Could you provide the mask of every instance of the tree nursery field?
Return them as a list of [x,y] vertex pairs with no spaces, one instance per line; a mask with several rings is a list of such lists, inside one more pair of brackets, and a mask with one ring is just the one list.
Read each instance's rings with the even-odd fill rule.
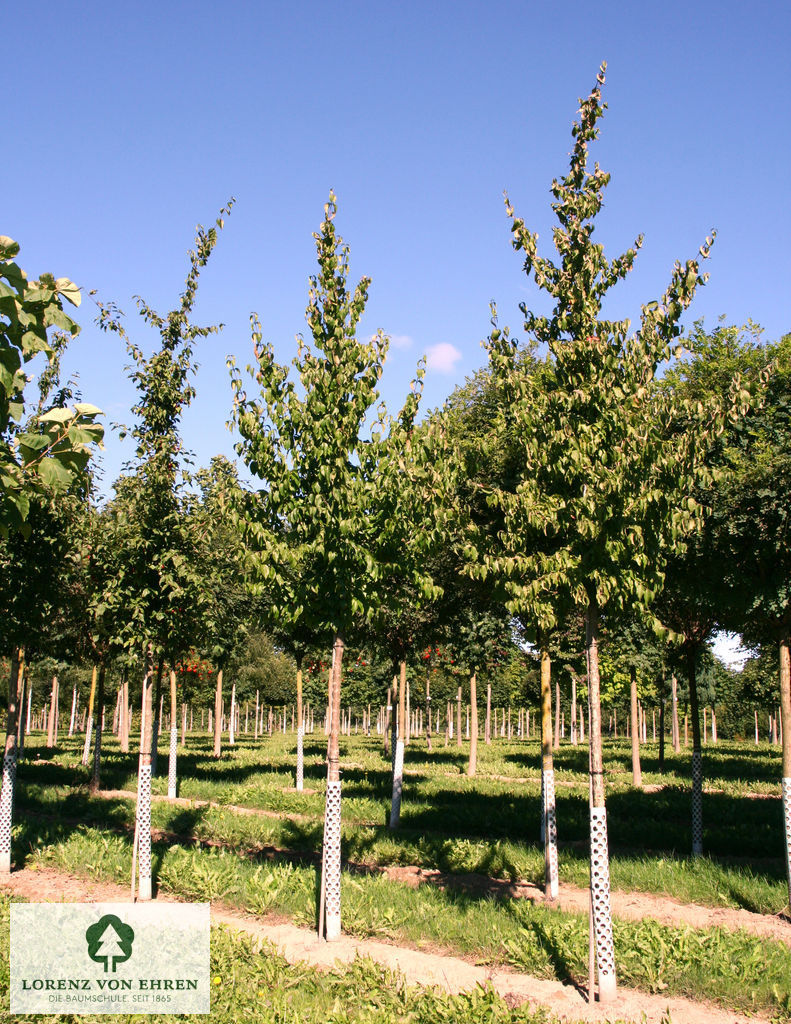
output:
[[[79,328],[62,304],[80,305],[80,291],[67,277],[30,280],[17,263],[19,243],[0,235],[0,666],[9,683],[0,800],[0,933],[7,935],[10,899],[212,903],[212,1012],[217,1020],[342,1021],[676,1020],[679,1024],[791,1019],[791,334],[766,343],[757,324],[683,327],[715,239],[705,236],[695,257],[673,265],[665,292],[641,305],[639,325],[604,318],[605,295],[631,272],[643,239],[612,260],[591,237],[610,176],[588,158],[603,114],[604,63],[574,122],[568,174],[552,181],[555,263],[505,196],[512,246],[551,313],[518,304],[526,336],[520,345],[492,304],[486,363],[433,412],[420,410],[426,364],[422,358],[398,413],[389,412],[378,391],[390,340],[382,330],[358,340],[371,279],[349,282],[349,250],[336,230],[337,199],[331,190],[315,240],[318,270],[309,279],[306,325],[291,363],[279,363],[256,314],[250,316],[252,360],[243,372],[229,356],[225,386],[237,462],[220,455],[196,469],[180,429],[194,395],[197,348],[221,327],[193,323],[199,282],[235,204],[231,199],[209,229],[198,227],[182,294],[166,314],[135,298],[154,350],[139,342],[116,304],[96,300],[98,328],[125,348],[135,397],[127,436],[134,454],[108,495],[99,494],[95,464],[103,414],[61,379],[61,355]],[[711,643],[720,633],[738,634],[750,651],[741,672],[716,659]],[[108,968],[131,954],[96,923],[83,933]]]
[[[344,807],[342,891],[345,933],[503,967],[585,988],[588,980],[587,747],[564,740],[555,753],[560,899],[544,902],[544,851],[540,836],[540,748],[536,740],[497,738],[482,746],[476,777],[466,775],[470,740],[426,749],[425,737],[413,737],[406,748],[400,828],[389,829],[393,767],[377,733],[343,736],[341,747]],[[787,900],[777,780],[782,766],[776,745],[720,741],[706,750],[704,857],[690,857],[690,751],[669,752],[659,773],[657,741],[642,744],[643,785],[632,784],[631,748],[623,739],[606,742],[615,949],[622,985],[649,993],[685,997],[775,1018],[787,1014],[791,951],[787,926],[777,917]],[[290,731],[255,737],[242,732],[216,761],[207,731],[189,733],[180,760],[179,799],[167,799],[167,774],[154,778],[152,812],[154,893],[221,906],[238,913],[315,929],[326,783],[326,736],[323,729],[305,737],[304,791],[294,789],[296,735]],[[67,872],[72,876],[129,887],[134,829],[136,756],[122,753],[113,737],[105,741],[102,790],[91,792],[87,770],[81,765],[82,739],[65,739],[49,750],[44,737],[32,732],[19,770],[13,858],[16,869]],[[396,995],[374,963],[350,966],[321,991],[276,956],[256,957],[245,943],[238,961],[220,932],[214,938],[212,975],[228,988],[228,962],[233,963],[233,990],[214,993],[232,1015],[265,990],[274,1020],[293,1003],[311,1021],[357,984],[371,991],[371,1007],[382,998],[381,1015],[398,1004],[463,1020],[528,1019],[494,995],[455,999],[434,993]],[[387,1019],[363,1009],[349,1020]],[[635,893],[648,897],[631,911],[627,907]],[[737,912],[707,915],[701,908]]]

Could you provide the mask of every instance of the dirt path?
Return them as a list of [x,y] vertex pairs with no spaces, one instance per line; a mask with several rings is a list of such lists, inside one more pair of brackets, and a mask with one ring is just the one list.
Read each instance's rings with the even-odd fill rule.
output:
[[[330,969],[337,961],[348,962],[359,956],[368,956],[389,968],[399,970],[410,983],[437,986],[451,992],[464,991],[488,983],[512,1005],[526,1003],[543,1007],[564,1020],[602,1022],[616,1019],[658,1024],[670,1017],[674,1024],[762,1024],[767,1018],[723,1010],[714,1006],[685,999],[653,996],[621,987],[615,1001],[604,1006],[588,1004],[584,994],[573,986],[538,979],[503,968],[489,969],[458,958],[405,948],[370,939],[360,940],[345,937],[334,943],[319,942],[314,932],[281,923],[270,923],[240,915],[220,905],[212,904],[212,921],[274,943],[290,963],[306,962],[320,970]],[[0,889],[35,901],[126,902],[129,898],[127,888],[108,883],[95,883],[50,869],[22,869],[0,880]],[[162,901],[179,902],[161,895]]]
[[[765,915],[742,909],[709,907],[683,903],[669,896],[613,890],[611,894],[613,914],[621,918],[639,920],[648,917],[670,926],[690,926],[696,928],[722,927],[732,931],[741,929],[759,937],[777,940],[791,946],[791,923],[778,916]],[[526,898],[534,902],[544,902],[544,894],[540,887],[528,882],[512,882],[477,874],[458,874],[412,866],[383,866],[347,863],[349,869],[382,873],[393,879],[415,886],[427,884],[479,893],[484,892],[496,897]],[[587,913],[589,908],[589,890],[561,883],[556,905],[560,910]],[[151,799],[186,806],[207,806],[220,807],[242,814],[303,819],[302,815],[282,815],[277,812],[182,798],[170,801],[163,795],[153,795]],[[315,855],[266,846],[266,851],[287,857],[292,856],[301,861],[317,859]],[[102,791],[100,795],[109,798],[135,798],[134,792],[120,791]]]

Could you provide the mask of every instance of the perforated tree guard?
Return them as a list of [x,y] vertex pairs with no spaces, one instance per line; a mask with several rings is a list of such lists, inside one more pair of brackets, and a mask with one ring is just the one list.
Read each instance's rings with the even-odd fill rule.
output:
[[297,731],[297,751],[296,774],[296,791],[302,791],[304,787],[304,751],[303,747],[304,729],[301,724]]
[[176,797],[177,787],[177,745],[178,741],[177,730],[177,726],[173,723],[170,730],[169,760],[168,773],[168,797],[172,799]]
[[613,996],[616,990],[615,962],[611,915],[606,808],[591,808],[590,815],[591,881],[591,894],[593,914],[594,933],[600,1001]]
[[692,795],[692,852],[695,857],[703,854],[702,791],[702,779],[703,773],[701,752],[692,750],[692,778],[693,782]]
[[554,770],[542,770],[542,788],[543,810],[542,832],[546,846],[549,874],[549,892],[550,898],[555,899],[558,895],[558,857],[556,812],[554,774]]
[[785,828],[787,869],[787,875],[789,890],[789,902],[791,905],[791,777],[783,777],[782,782],[782,799]]
[[328,941],[339,939],[341,932],[341,782],[327,782],[325,811],[324,852],[325,897],[325,936]]
[[403,783],[404,749],[404,743],[400,738],[396,744],[396,754],[394,762],[392,798],[390,822],[390,828],[395,828],[399,825]]
[[139,874],[138,899],[142,901],[151,899],[152,895],[151,866],[151,781],[152,771],[150,765],[140,766],[139,773],[138,806],[137,811],[138,837],[138,868]]
[[5,753],[3,759],[2,786],[0,793],[0,872],[9,873],[11,869],[11,842],[14,792],[17,766],[15,754],[11,753]]

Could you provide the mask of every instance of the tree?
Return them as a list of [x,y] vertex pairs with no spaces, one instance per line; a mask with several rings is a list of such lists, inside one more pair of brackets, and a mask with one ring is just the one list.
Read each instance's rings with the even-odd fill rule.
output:
[[[199,471],[196,478],[201,490],[200,506],[196,510],[196,527],[201,539],[197,563],[204,603],[201,627],[201,647],[214,664],[217,674],[213,731],[213,756],[218,759],[221,753],[222,695],[224,673],[238,658],[247,635],[253,609],[249,594],[242,538],[233,524],[234,513],[243,498],[235,466],[222,456],[214,456],[208,469]],[[171,736],[171,755],[175,761],[174,740]]]
[[[630,336],[630,322],[603,320],[600,310],[606,293],[630,272],[642,240],[613,261],[591,237],[610,176],[595,165],[593,172],[587,166],[589,144],[597,138],[605,71],[603,63],[591,94],[581,102],[568,175],[552,184],[557,224],[553,239],[561,261],[558,265],[538,255],[536,235],[528,231],[506,197],[515,250],[525,253],[524,271],[555,300],[552,316],[540,316],[521,303],[525,329],[533,342],[546,346],[547,356],[540,373],[520,374],[516,358],[517,344],[494,321],[489,346],[491,367],[510,391],[510,401],[501,418],[521,446],[521,470],[515,487],[491,494],[505,518],[499,548],[481,555],[479,572],[503,576],[509,591],[511,612],[529,616],[540,630],[556,627],[562,607],[571,603],[585,611],[590,710],[591,778],[591,868],[593,913],[600,1000],[610,1000],[617,991],[609,897],[609,868],[601,732],[598,618],[603,608],[631,607],[645,612],[660,588],[666,551],[680,543],[695,523],[697,504],[686,496],[702,471],[700,457],[722,420],[719,410],[706,410],[685,434],[667,435],[668,410],[652,386],[660,365],[669,358],[680,331],[679,318],[704,280],[697,259],[675,264],[670,284],[661,301],[643,305],[639,331]],[[711,238],[700,250],[707,256]]]
[[[321,922],[326,907],[326,938],[334,939],[340,936],[340,815],[339,728],[342,661],[347,638],[359,622],[372,621],[383,599],[382,570],[375,557],[391,527],[376,491],[383,487],[382,446],[391,424],[384,405],[379,406],[375,423],[366,423],[376,398],[388,342],[381,330],[366,343],[354,336],[368,297],[369,278],[363,278],[353,291],[347,290],[348,250],[335,232],[336,197],[331,193],[320,232],[315,235],[320,273],[311,279],[307,317],[314,348],[298,336],[298,354],[293,362],[302,390],[289,378],[288,368],[276,363],[271,345],[265,344],[257,317],[252,318],[256,365],[254,376],[261,399],[248,398],[232,361],[230,365],[235,396],[233,418],[242,438],[235,448],[253,474],[265,481],[265,487],[252,496],[241,514],[248,542],[256,555],[260,589],[269,595],[272,617],[286,625],[302,624],[331,641],[333,652],[329,703],[331,717],[325,814]],[[426,597],[434,596],[433,584],[416,566],[406,570]],[[404,429],[414,418],[418,403],[413,391],[399,419]],[[410,459],[390,453],[390,470],[409,474]],[[300,582],[297,594],[289,590],[293,580]]]
[[225,216],[232,206],[232,199],[210,230],[197,227],[196,248],[190,252],[186,286],[177,306],[163,317],[140,298],[136,299],[140,316],[159,333],[160,347],[149,357],[129,338],[116,306],[100,304],[98,321],[101,328],[121,335],[134,365],[130,376],[140,396],[132,410],[138,420],[131,431],[135,444],[134,475],[118,484],[115,511],[120,520],[119,529],[126,542],[119,573],[106,594],[108,603],[125,606],[127,615],[117,641],[143,655],[142,719],[135,849],[139,854],[139,900],[151,899],[151,847],[150,812],[152,749],[155,735],[151,691],[154,675],[154,652],[159,655],[159,674],[166,656],[173,666],[177,655],[188,648],[189,623],[197,620],[201,603],[200,579],[193,560],[196,544],[195,527],[183,516],[182,498],[185,476],[180,466],[185,456],[179,432],[180,417],[195,395],[191,377],[195,370],[194,347],[197,340],[217,332],[220,326],[199,327],[191,323],[200,273],[210,258]]
[[668,429],[681,433],[691,428],[690,407],[695,403],[727,402],[735,379],[743,380],[751,392],[752,412],[724,429],[706,454],[707,475],[693,490],[698,510],[698,530],[688,538],[684,547],[668,555],[664,587],[656,606],[656,614],[675,634],[681,647],[681,665],[688,679],[693,746],[692,755],[692,852],[695,857],[703,854],[703,826],[702,795],[703,765],[697,672],[706,645],[722,625],[741,628],[748,611],[741,596],[746,576],[752,572],[755,520],[739,523],[750,531],[741,537],[740,573],[737,579],[728,571],[736,552],[727,550],[726,536],[732,532],[731,516],[741,520],[735,510],[724,508],[725,493],[732,489],[735,476],[744,466],[745,451],[739,451],[757,419],[766,380],[764,369],[770,358],[759,343],[760,328],[750,323],[743,329],[721,325],[708,335],[701,320],[694,324],[687,346],[694,357],[671,368],[659,386],[676,411]]
[[712,537],[718,565],[730,595],[723,626],[741,630],[751,644],[772,643],[777,650],[783,744],[782,791],[789,904],[791,908],[791,543],[791,513],[788,497],[791,486],[791,334],[758,350],[750,324],[746,332],[724,327],[707,339],[702,333],[694,381],[718,368],[720,375],[729,372],[734,362],[759,386],[765,383],[765,393],[738,430],[731,431],[722,450],[723,469],[712,504]]

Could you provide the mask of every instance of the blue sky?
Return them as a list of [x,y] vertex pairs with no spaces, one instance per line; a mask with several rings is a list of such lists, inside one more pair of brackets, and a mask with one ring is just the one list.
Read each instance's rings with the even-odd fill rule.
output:
[[[119,340],[96,331],[88,289],[125,310],[131,335],[148,351],[156,339],[134,314],[134,293],[164,312],[178,301],[196,223],[210,224],[230,195],[238,200],[201,282],[196,320],[227,325],[221,335],[202,342],[196,399],[184,422],[184,439],[203,464],[217,451],[231,454],[227,353],[243,365],[251,356],[248,316],[255,309],[282,360],[293,357],[316,259],[313,238],[330,188],[338,195],[338,229],[351,247],[351,275],[373,277],[362,334],[382,328],[394,338],[382,391],[391,408],[399,405],[421,353],[431,355],[424,402],[433,407],[483,362],[491,298],[498,302],[501,320],[520,329],[519,300],[544,308],[511,246],[503,189],[551,255],[550,182],[566,172],[578,97],[589,93],[602,58],[609,62],[604,98],[610,106],[592,155],[613,176],[596,232],[611,257],[645,233],[637,267],[607,311],[637,317],[641,302],[660,296],[675,260],[692,257],[712,227],[719,232],[708,267],[712,277],[687,318],[758,320],[772,339],[789,330],[789,137],[788,10],[777,2],[625,3],[392,3],[166,2],[54,4],[44,1],[32,12],[17,4],[4,10],[6,93],[3,167],[4,217],[0,230],[22,244],[20,262],[33,277],[45,270],[74,279],[87,295],[78,316],[84,331],[70,351],[69,370],[79,370],[83,397],[105,409],[109,421],[129,421],[133,394]],[[104,459],[106,488],[131,452],[110,434]]]

